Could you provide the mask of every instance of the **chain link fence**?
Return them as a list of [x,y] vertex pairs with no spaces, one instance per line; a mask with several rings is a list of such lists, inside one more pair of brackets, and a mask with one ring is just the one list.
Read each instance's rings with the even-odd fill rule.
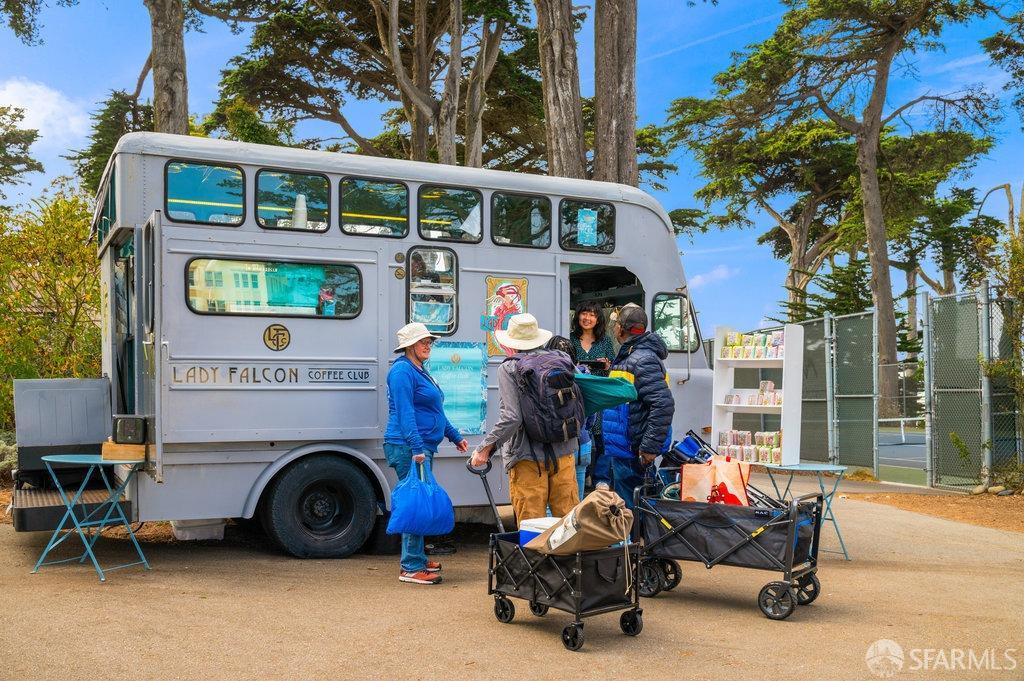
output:
[[876,472],[876,431],[877,425],[876,408],[876,356],[874,340],[874,312],[832,317],[835,433],[834,449],[836,462],[842,465],[869,468]]

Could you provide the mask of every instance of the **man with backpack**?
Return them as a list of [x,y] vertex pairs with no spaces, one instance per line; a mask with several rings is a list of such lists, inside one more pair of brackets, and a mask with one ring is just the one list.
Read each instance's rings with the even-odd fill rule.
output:
[[604,454],[595,465],[594,478],[597,487],[612,488],[632,509],[634,489],[642,483],[644,471],[657,457],[670,449],[672,440],[671,425],[674,412],[674,402],[663,361],[668,355],[667,347],[659,335],[647,330],[648,319],[644,309],[634,304],[627,304],[621,308],[616,318],[614,332],[621,345],[609,373],[610,377],[623,378],[633,384],[637,394],[636,401],[603,412]]
[[562,352],[542,349],[554,334],[540,328],[534,315],[523,313],[510,317],[507,330],[495,330],[496,341],[503,347],[514,350],[515,354],[503,362],[498,371],[499,413],[497,421],[472,456],[472,466],[477,467],[485,465],[496,448],[500,448],[509,477],[510,494],[517,521],[545,516],[549,506],[554,517],[565,515],[579,502],[575,466],[578,438],[584,419],[582,396],[574,378],[575,368],[569,356]]

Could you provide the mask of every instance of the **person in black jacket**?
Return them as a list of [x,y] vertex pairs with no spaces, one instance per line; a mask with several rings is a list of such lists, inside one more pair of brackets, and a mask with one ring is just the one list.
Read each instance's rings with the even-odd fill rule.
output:
[[663,361],[668,355],[667,347],[659,335],[646,330],[648,319],[643,309],[633,304],[628,304],[619,311],[614,329],[617,338],[622,343],[608,376],[626,379],[634,385],[638,396],[636,401],[603,412],[604,454],[595,466],[594,479],[598,487],[611,488],[632,508],[634,489],[641,484],[645,468],[671,447],[671,427],[674,411],[674,400],[669,387],[667,374]]

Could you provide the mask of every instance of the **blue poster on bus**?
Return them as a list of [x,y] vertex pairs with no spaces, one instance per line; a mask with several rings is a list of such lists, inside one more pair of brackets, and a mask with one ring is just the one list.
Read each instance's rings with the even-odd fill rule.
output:
[[581,246],[597,246],[598,242],[597,233],[597,220],[598,214],[596,210],[580,208],[577,212],[577,244]]
[[425,366],[441,388],[445,396],[444,411],[450,421],[464,435],[483,434],[485,430],[487,403],[487,343],[438,340],[433,346],[430,359]]

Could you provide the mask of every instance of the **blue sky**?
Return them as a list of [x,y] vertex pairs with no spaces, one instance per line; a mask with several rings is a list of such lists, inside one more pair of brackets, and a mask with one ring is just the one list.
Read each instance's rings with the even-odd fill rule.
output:
[[[25,107],[30,125],[41,130],[42,138],[33,150],[46,167],[45,176],[35,175],[30,185],[8,194],[15,202],[35,197],[55,177],[71,170],[60,154],[81,146],[89,128],[88,115],[111,89],[132,89],[149,49],[149,18],[141,0],[84,0],[75,8],[50,7],[43,12],[42,46],[25,47],[5,28],[0,30],[0,103]],[[640,123],[664,123],[667,106],[675,97],[709,95],[713,76],[729,65],[731,53],[770,35],[782,14],[782,7],[772,0],[722,0],[718,5],[687,8],[681,0],[640,0],[637,81]],[[772,225],[765,216],[754,216],[756,228],[704,234],[679,243],[704,335],[711,335],[716,324],[753,328],[766,316],[778,315],[786,266],[772,257],[769,248],[756,245],[757,236]],[[999,91],[1006,77],[988,65],[978,46],[978,39],[991,32],[992,24],[948,31],[942,36],[947,51],[917,57],[918,76],[896,81],[889,100],[896,105],[924,91],[949,92],[977,82]],[[186,35],[190,106],[196,114],[210,111],[216,98],[220,69],[246,45],[246,35],[234,35],[221,23],[210,21],[205,32]],[[997,132],[997,146],[960,185],[977,187],[982,191],[1009,181],[1020,186],[1019,159],[1023,150],[1017,114],[1010,111]],[[668,190],[654,194],[667,209],[694,206],[693,192],[703,184],[692,159],[682,150],[671,159],[681,168],[668,182]],[[581,83],[584,94],[592,94],[594,38],[592,24],[588,21],[579,36]],[[380,105],[354,102],[345,112],[362,134],[373,135],[379,128]],[[1005,218],[1001,197],[992,197],[987,212]],[[301,133],[337,135],[331,127],[313,127]]]

